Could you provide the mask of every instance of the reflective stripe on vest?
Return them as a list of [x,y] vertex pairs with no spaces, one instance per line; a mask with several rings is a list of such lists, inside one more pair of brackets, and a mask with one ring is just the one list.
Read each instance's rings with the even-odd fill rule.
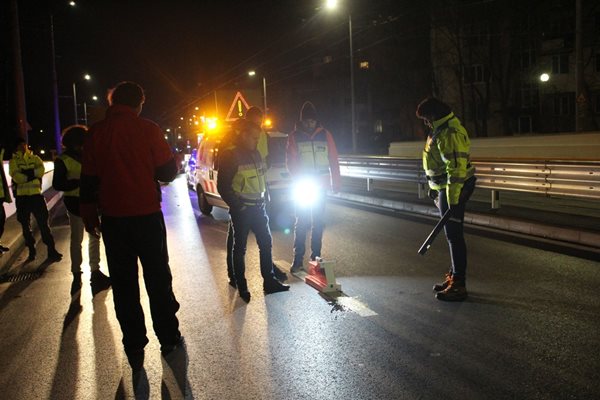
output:
[[[79,180],[81,175],[81,163],[68,155],[63,153],[58,158],[62,160],[67,170],[67,180]],[[69,191],[64,191],[64,196],[79,197],[79,193],[80,191],[79,187]]]

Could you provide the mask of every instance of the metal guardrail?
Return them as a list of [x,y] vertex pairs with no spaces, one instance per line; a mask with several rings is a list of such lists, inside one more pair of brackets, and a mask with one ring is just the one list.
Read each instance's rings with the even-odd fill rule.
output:
[[[530,160],[524,161],[484,160],[474,160],[478,188],[492,189],[492,207],[498,199],[498,191],[516,191],[542,194],[548,196],[558,196],[593,199],[600,199],[600,162],[591,161],[587,162]],[[339,156],[341,176],[367,179],[367,191],[374,180],[405,182],[416,182],[419,187],[420,198],[426,181],[422,166],[421,160],[382,156]]]

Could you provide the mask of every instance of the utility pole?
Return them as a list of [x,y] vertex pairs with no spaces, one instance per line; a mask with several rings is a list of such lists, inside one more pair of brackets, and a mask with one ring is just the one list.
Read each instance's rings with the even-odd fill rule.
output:
[[51,51],[52,79],[52,99],[54,126],[54,134],[56,150],[57,154],[61,154],[62,150],[62,144],[60,119],[59,108],[58,85],[57,79],[55,47],[54,28],[54,18],[53,14],[50,14],[50,29]]
[[11,36],[11,44],[13,56],[12,68],[13,72],[15,102],[16,120],[16,127],[18,130],[18,135],[26,140],[27,138],[28,125],[26,115],[25,95],[20,43],[20,32],[18,11],[17,0],[11,0],[10,4]]
[[575,127],[576,132],[584,131],[585,117],[586,119],[588,100],[586,96],[584,87],[583,64],[583,40],[582,17],[582,4],[581,0],[576,0],[576,11],[575,15],[576,19],[575,23],[576,31],[575,45],[576,61],[576,104]]

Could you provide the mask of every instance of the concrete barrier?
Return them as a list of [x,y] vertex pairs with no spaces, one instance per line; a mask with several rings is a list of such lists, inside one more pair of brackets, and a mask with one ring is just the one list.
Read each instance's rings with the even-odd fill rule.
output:
[[[500,159],[511,160],[520,159],[591,161],[600,161],[600,132],[589,132],[585,133],[565,133],[561,134],[482,138],[471,138],[471,158],[475,160],[480,159]],[[424,144],[423,140],[418,142],[394,142],[390,144],[389,156],[421,159]]]

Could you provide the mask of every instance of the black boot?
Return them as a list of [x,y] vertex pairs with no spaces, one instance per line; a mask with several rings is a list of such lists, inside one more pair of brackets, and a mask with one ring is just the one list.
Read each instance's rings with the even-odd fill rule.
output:
[[70,292],[71,294],[72,295],[76,293],[80,290],[82,285],[82,281],[81,277],[82,273],[80,272],[73,272],[73,279]]
[[245,279],[236,279],[236,280],[239,296],[247,303],[251,300],[251,295],[247,287],[247,283]]
[[29,254],[27,260],[27,261],[31,261],[35,260],[36,256],[36,251],[35,246],[28,246]]
[[90,282],[91,283],[92,295],[94,296],[101,291],[106,290],[111,287],[111,281],[109,277],[103,274],[100,270],[96,270],[91,273],[91,277]]
[[441,283],[436,284],[432,287],[435,292],[440,292],[444,290],[449,286],[452,281],[452,274],[453,273],[449,272],[445,274],[445,280]]
[[281,282],[283,282],[287,280],[288,278],[287,274],[283,271],[275,264],[273,262],[273,271],[275,278]]
[[59,261],[62,259],[63,255],[58,252],[55,248],[48,248],[48,252],[47,261],[53,262],[58,261]]
[[448,287],[442,291],[439,292],[435,295],[438,300],[447,301],[464,301],[468,296],[464,280],[452,279],[452,280]]
[[265,293],[268,294],[280,292],[287,291],[291,288],[289,287],[291,286],[283,284],[273,277],[272,279],[267,279],[264,281],[263,288]]

